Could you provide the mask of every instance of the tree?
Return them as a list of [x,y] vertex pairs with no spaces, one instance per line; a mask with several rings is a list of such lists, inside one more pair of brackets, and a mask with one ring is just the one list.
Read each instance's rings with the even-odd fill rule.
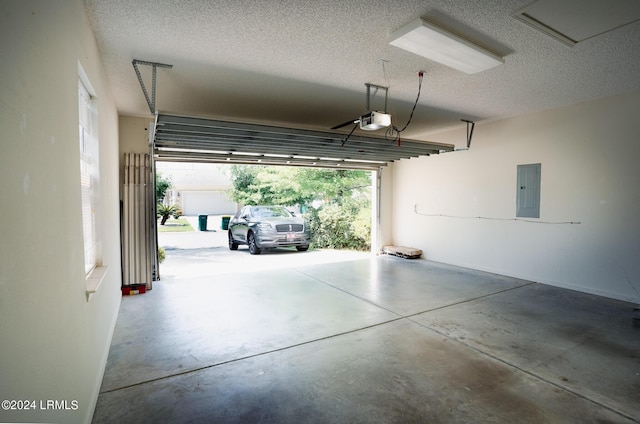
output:
[[247,205],[264,204],[278,204],[286,206],[308,206],[314,202],[327,203],[342,202],[351,197],[357,197],[370,192],[371,181],[369,172],[356,170],[342,170],[295,167],[277,167],[250,165],[232,165],[230,172],[233,186],[228,195],[236,202]]
[[160,172],[156,172],[156,203],[162,203],[164,199],[167,190],[172,187],[172,182],[170,178],[164,177]]

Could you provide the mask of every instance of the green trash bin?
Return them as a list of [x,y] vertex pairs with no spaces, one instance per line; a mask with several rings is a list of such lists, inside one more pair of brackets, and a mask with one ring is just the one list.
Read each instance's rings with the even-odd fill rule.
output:
[[230,216],[222,216],[221,219],[221,229],[224,230],[228,230],[230,218]]
[[199,215],[198,218],[198,227],[199,231],[207,231],[207,220],[208,216],[206,215]]

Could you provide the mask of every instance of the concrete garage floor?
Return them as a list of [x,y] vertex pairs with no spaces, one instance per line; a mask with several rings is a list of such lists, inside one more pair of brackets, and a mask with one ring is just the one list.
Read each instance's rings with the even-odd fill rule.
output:
[[[93,423],[308,423],[486,423],[627,423],[640,421],[640,325],[631,319],[632,304],[495,275],[419,260],[407,260],[388,256],[351,258],[343,261],[309,264],[301,259],[313,252],[284,252],[253,256],[242,250],[235,253],[245,265],[240,272],[207,275],[203,270],[184,276],[166,274],[147,294],[123,298]],[[257,259],[285,260],[286,268],[251,270],[251,263]]]

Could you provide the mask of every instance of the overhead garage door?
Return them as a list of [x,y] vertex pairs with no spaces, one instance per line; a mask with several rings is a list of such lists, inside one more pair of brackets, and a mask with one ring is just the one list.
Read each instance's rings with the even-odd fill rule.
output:
[[350,137],[345,134],[295,129],[280,127],[160,114],[156,117],[154,133],[154,152],[155,160],[224,163],[233,163],[321,167],[377,170],[389,163],[404,158],[423,156],[454,150],[455,145],[411,140],[388,140],[383,137],[375,137],[360,133]]

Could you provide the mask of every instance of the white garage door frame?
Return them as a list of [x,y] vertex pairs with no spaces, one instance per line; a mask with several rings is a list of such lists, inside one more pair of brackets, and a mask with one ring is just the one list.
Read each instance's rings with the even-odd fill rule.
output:
[[389,140],[383,137],[370,136],[367,131],[360,131],[351,136],[344,133],[307,130],[256,124],[233,122],[202,118],[157,113],[151,133],[155,161],[190,162],[314,167],[332,169],[356,169],[372,171],[372,230],[371,241],[372,251],[377,251],[382,247],[378,245],[381,235],[380,222],[381,176],[383,168],[390,163],[403,159],[455,151],[455,145],[442,143],[397,139]]

